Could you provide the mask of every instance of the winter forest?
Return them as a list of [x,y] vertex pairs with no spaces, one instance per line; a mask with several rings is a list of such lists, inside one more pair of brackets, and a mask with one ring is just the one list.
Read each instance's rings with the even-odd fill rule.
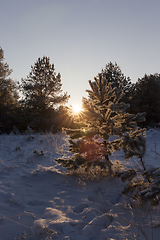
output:
[[[53,63],[50,63],[49,57],[45,57],[39,58],[31,68],[31,71],[25,79],[21,79],[19,83],[10,78],[12,71],[9,66],[5,61],[3,48],[0,48],[0,99],[1,97],[0,105],[0,129],[1,133],[9,133],[17,129],[18,131],[23,132],[29,127],[36,131],[49,131],[56,132],[65,127],[69,127],[73,124],[73,120],[69,110],[65,105],[70,97],[67,93],[63,93],[63,88],[61,80],[61,73],[56,74],[55,68]],[[124,95],[119,101],[131,105],[125,110],[131,114],[135,114],[144,112],[146,113],[145,120],[140,126],[157,126],[160,122],[160,97],[159,99],[160,91],[160,74],[157,73],[148,75],[145,74],[143,78],[138,79],[136,83],[132,83],[131,79],[123,74],[119,66],[115,63],[110,62],[106,66],[97,76],[100,74],[108,80],[106,81],[116,84],[122,84]]]
[[2,240],[20,239],[41,240],[55,239],[66,240],[121,240],[125,239],[154,240],[159,239],[160,229],[159,205],[160,201],[160,79],[160,73],[146,75],[133,83],[129,77],[124,75],[117,63],[109,62],[93,79],[88,81],[87,97],[82,98],[82,110],[77,113],[73,112],[72,106],[68,107],[67,103],[70,97],[67,92],[63,92],[63,86],[61,80],[61,74],[57,73],[53,63],[50,63],[50,58],[46,56],[37,59],[26,77],[17,82],[10,78],[12,71],[5,61],[4,50],[0,47],[0,155],[0,235]]

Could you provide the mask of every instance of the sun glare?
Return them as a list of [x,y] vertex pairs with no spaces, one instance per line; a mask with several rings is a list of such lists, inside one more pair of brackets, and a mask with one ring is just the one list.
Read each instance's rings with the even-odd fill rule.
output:
[[79,114],[82,110],[80,106],[78,105],[74,105],[73,107],[73,111],[75,114]]

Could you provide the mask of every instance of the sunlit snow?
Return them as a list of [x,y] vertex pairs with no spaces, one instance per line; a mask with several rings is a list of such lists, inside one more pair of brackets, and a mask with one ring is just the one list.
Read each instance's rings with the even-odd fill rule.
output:
[[[66,155],[66,137],[62,134],[37,134],[29,133],[25,135],[9,134],[11,135],[0,135],[0,239],[4,240],[23,239],[30,239],[34,240],[39,239],[81,240],[130,239],[137,239],[141,240],[146,239],[142,233],[143,230],[149,239],[159,240],[160,230],[160,219],[159,208],[152,211],[143,207],[136,208],[131,207],[129,199],[121,194],[126,183],[122,183],[118,178],[110,178],[99,181],[84,182],[80,182],[78,176],[73,176],[65,175],[66,170],[54,162],[54,158],[62,157]],[[147,150],[145,156],[145,160],[147,168],[160,166],[160,131],[155,129],[151,129],[147,131]],[[127,166],[132,165],[136,166],[137,162],[125,162],[122,152],[115,152],[111,159],[113,161],[117,159]]]

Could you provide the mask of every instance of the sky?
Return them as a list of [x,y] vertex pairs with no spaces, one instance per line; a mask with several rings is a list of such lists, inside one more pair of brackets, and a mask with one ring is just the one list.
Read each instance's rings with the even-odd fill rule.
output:
[[0,47],[4,50],[5,60],[13,71],[11,78],[16,81],[26,78],[37,59],[46,56],[50,58],[50,63],[54,63],[56,72],[61,73],[62,79],[62,90],[70,95],[69,105],[81,104],[82,96],[87,97],[86,89],[90,89],[88,80],[94,80],[94,78],[110,61],[119,65],[124,75],[131,78],[132,82],[135,82],[146,74],[160,73],[160,1],[158,0],[26,0],[0,0],[0,20],[1,24],[0,33]]

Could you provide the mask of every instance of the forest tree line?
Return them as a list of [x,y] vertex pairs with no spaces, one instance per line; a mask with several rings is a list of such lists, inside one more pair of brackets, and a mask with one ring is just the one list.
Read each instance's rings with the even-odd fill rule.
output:
[[[61,75],[55,72],[54,64],[50,64],[50,58],[45,56],[38,59],[31,68],[31,70],[27,77],[19,82],[15,82],[10,76],[12,71],[9,67],[8,63],[5,62],[4,53],[3,49],[0,46],[0,133],[9,133],[13,131],[17,131],[22,132],[26,131],[28,127],[36,131],[49,131],[56,132],[62,129],[62,127],[69,127],[74,125],[73,119],[67,106],[65,105],[68,101],[70,96],[62,91]],[[121,101],[129,104],[128,112],[132,114],[146,112],[146,120],[143,124],[143,126],[157,126],[160,122],[160,74],[157,73],[148,75],[146,73],[143,78],[138,78],[137,83],[132,83],[131,79],[123,74],[119,66],[115,63],[109,62],[101,72],[100,74],[110,82],[116,86],[117,84],[121,83],[123,87],[124,95]],[[85,103],[85,98],[83,100]]]

